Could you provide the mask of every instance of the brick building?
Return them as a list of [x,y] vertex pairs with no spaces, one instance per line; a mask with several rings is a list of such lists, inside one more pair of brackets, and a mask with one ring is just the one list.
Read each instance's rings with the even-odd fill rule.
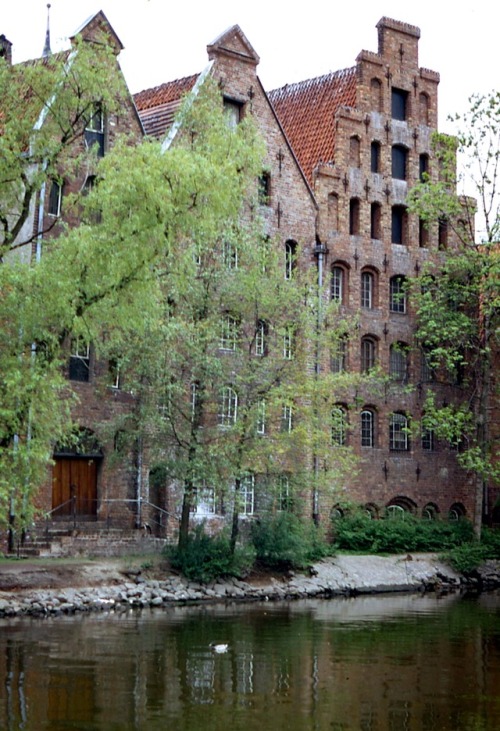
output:
[[[252,114],[266,143],[265,169],[266,203],[262,211],[267,234],[282,247],[284,259],[289,248],[298,245],[302,266],[320,270],[325,302],[335,302],[340,316],[353,319],[355,325],[334,352],[321,353],[316,367],[340,374],[346,370],[360,376],[377,371],[376,385],[361,377],[339,395],[338,410],[345,425],[336,438],[352,447],[359,460],[359,472],[347,484],[335,485],[335,498],[315,504],[312,511],[325,521],[336,510],[353,503],[364,506],[375,517],[404,510],[426,517],[475,517],[474,481],[458,467],[454,450],[436,442],[432,433],[411,428],[420,420],[426,392],[431,388],[438,400],[450,402],[464,397],[459,386],[439,382],[415,340],[415,314],[405,285],[430,261],[439,262],[445,249],[453,247],[452,232],[441,222],[426,228],[406,207],[408,189],[426,173],[433,179],[439,174],[431,151],[431,136],[437,125],[438,73],[418,66],[419,28],[384,17],[378,24],[378,52],[360,51],[355,66],[266,93],[257,75],[259,57],[238,25],[229,29],[207,47],[209,64],[203,72],[140,92],[120,115],[93,131],[102,136],[103,152],[117,134],[132,131],[138,140],[143,132],[158,139],[174,139],[173,121],[184,94],[196,88],[208,73],[218,81],[228,116],[236,124],[243,114]],[[89,484],[79,511],[97,520],[112,516],[121,527],[135,526],[140,501],[162,502],[167,498],[150,484],[148,463],[137,465],[132,454],[129,462],[111,469],[107,457],[113,452],[113,444],[98,444],[91,438],[96,425],[132,408],[132,397],[110,381],[108,364],[94,363],[91,348],[80,352],[76,343],[67,372],[80,399],[74,415],[88,440],[88,450],[75,454],[56,452],[53,484],[40,492],[40,506],[54,508],[70,499],[73,481],[82,479]],[[106,20],[101,12],[81,31],[87,34]],[[52,215],[48,207],[56,200],[48,195],[43,216]],[[120,48],[112,28],[107,31]]]

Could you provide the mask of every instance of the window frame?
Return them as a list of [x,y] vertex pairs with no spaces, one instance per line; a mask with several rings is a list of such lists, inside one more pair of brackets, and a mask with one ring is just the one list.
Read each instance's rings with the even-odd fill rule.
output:
[[391,313],[398,314],[407,314],[408,306],[407,295],[403,288],[406,287],[407,278],[403,275],[395,275],[390,278],[389,285],[389,309]]
[[391,149],[391,172],[392,178],[396,180],[407,181],[408,167],[408,148],[400,144],[394,144]]
[[337,404],[332,408],[331,421],[331,444],[334,446],[347,446],[348,419],[346,406],[342,404]]
[[221,323],[221,328],[219,342],[219,349],[231,352],[237,352],[239,341],[239,328],[240,324],[237,318],[227,312],[223,317]]
[[238,395],[236,391],[232,386],[227,385],[222,387],[219,394],[218,409],[218,427],[225,429],[233,427],[236,423],[238,414]]
[[389,450],[393,452],[408,452],[410,449],[410,443],[408,429],[409,420],[407,416],[401,412],[394,412],[389,415]]
[[370,310],[374,308],[375,294],[375,276],[373,272],[369,270],[362,270],[360,281],[360,304],[361,308]]
[[360,372],[364,374],[368,374],[377,366],[378,346],[378,341],[373,335],[365,335],[361,338],[360,351]]
[[404,384],[408,383],[409,377],[409,346],[405,343],[398,341],[391,344],[389,351],[389,375],[393,381]]
[[391,119],[398,121],[407,121],[409,114],[409,92],[405,90],[395,87],[391,87]]
[[361,447],[374,448],[376,441],[376,412],[371,408],[364,408],[360,414],[360,441]]
[[290,239],[285,242],[285,280],[290,281],[293,277],[297,264],[297,243],[293,240]]

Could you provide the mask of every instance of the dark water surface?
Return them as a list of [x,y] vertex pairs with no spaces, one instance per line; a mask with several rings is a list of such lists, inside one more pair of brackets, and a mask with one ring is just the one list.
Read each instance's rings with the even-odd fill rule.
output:
[[[307,731],[311,730],[347,731],[500,731],[500,594],[492,594],[474,598],[405,595],[244,605],[176,608],[137,612],[38,619],[0,620],[0,729],[127,731],[199,731]],[[227,652],[218,655],[209,646],[212,641],[230,643]]]

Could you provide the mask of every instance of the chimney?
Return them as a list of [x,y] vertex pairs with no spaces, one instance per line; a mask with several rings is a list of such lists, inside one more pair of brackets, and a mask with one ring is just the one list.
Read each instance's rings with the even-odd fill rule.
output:
[[6,63],[10,66],[12,65],[12,43],[2,34],[0,37],[0,57],[5,59]]

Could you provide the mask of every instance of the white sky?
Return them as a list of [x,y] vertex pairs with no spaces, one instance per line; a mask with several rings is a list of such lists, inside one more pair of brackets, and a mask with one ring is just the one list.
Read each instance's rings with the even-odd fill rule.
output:
[[[90,15],[102,9],[125,47],[119,59],[131,92],[133,92],[200,71],[207,62],[206,45],[231,25],[238,23],[261,59],[258,73],[266,90],[353,65],[360,49],[377,51],[377,21],[385,15],[420,27],[419,64],[440,73],[440,126],[442,131],[452,131],[446,120],[447,115],[465,109],[468,97],[474,92],[484,93],[500,86],[498,35],[500,6],[490,0],[476,0],[472,3],[443,0],[421,0],[409,3],[404,0],[360,0],[340,3],[333,0],[315,0],[279,2],[275,0],[253,0],[243,3],[235,0],[87,0],[51,0],[51,43],[53,52],[67,46],[67,39]],[[0,30],[13,44],[14,63],[41,55],[45,37],[47,0],[0,0]]]

